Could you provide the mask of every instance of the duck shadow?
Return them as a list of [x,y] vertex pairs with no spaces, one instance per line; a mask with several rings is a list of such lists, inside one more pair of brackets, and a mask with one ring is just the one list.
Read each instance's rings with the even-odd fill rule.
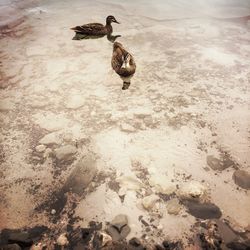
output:
[[112,42],[113,44],[119,36],[120,37],[122,36],[120,35],[114,35],[110,34],[104,35],[88,35],[80,33],[75,33],[75,36],[71,39],[74,40],[81,40],[94,39],[98,39],[102,38],[106,36],[108,41]]

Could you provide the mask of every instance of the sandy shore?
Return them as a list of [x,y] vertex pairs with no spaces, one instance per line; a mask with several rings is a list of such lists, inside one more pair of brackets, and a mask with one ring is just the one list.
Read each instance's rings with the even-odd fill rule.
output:
[[[250,15],[249,6],[243,0],[237,7],[224,5],[203,7],[195,5],[182,7],[182,0],[175,4],[158,2],[153,5],[128,2],[120,5],[117,1],[74,1],[69,5],[68,1],[53,2],[45,1],[23,6],[6,2],[0,8],[6,13],[8,8],[19,16],[15,21],[12,17],[10,26],[2,21],[0,65],[0,117],[1,129],[0,162],[0,229],[44,225],[55,228],[59,234],[69,224],[73,227],[87,227],[90,221],[109,222],[118,214],[126,214],[131,231],[127,238],[147,236],[147,241],[160,242],[165,239],[176,240],[182,239],[185,245],[192,234],[197,221],[214,218],[225,220],[237,231],[248,232],[250,221],[249,173],[250,169],[250,94],[249,90],[250,74],[250,26],[248,18],[237,19]],[[122,35],[118,40],[134,55],[137,65],[137,71],[128,90],[121,91],[122,82],[111,69],[112,43],[105,38],[90,40],[74,41],[70,27],[92,21],[103,22],[108,14],[113,14],[121,24],[113,26],[115,35]],[[200,215],[193,207],[194,200],[201,204],[213,204],[212,214],[209,218],[210,208]],[[71,191],[67,197],[63,195]]]

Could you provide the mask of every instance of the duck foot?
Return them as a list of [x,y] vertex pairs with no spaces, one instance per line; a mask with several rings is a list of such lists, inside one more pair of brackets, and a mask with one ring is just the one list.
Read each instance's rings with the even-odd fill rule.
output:
[[127,82],[123,82],[123,85],[122,90],[125,90],[129,88],[130,84],[130,81],[128,84]]

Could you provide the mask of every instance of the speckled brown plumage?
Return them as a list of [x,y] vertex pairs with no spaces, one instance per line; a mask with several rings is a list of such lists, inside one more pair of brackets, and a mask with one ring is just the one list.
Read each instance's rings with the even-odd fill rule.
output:
[[115,42],[113,46],[113,53],[111,63],[112,67],[117,74],[122,78],[124,84],[122,89],[126,89],[129,87],[131,78],[132,78],[136,70],[136,65],[133,56],[125,49],[121,43]]

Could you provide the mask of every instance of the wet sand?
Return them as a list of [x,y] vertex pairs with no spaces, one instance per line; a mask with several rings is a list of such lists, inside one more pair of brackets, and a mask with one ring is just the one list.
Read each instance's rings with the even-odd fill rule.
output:
[[[22,21],[3,26],[1,31],[0,110],[1,133],[0,174],[0,229],[29,227],[41,225],[56,229],[59,234],[69,223],[73,227],[86,227],[90,221],[109,222],[118,214],[126,214],[131,231],[127,238],[147,236],[146,241],[158,243],[165,239],[182,240],[186,244],[197,221],[214,218],[224,219],[237,231],[249,231],[250,217],[249,181],[246,174],[238,177],[236,170],[250,171],[250,114],[249,110],[250,98],[249,88],[250,74],[250,22],[248,18],[238,19],[250,15],[249,5],[243,1],[231,6],[224,4],[201,6],[197,3],[186,5],[181,1],[174,3],[157,1],[154,5],[128,2],[121,4],[117,1],[74,1],[69,5],[69,1],[35,1],[17,10]],[[113,44],[105,38],[76,41],[72,40],[74,33],[68,28],[88,22],[104,22],[106,15],[114,15],[121,24],[113,24],[114,35],[122,35],[117,40],[125,45],[134,56],[137,64],[137,71],[127,92],[121,90],[122,82],[112,70],[110,63]],[[91,161],[87,165],[91,167],[81,174],[78,181],[72,171],[86,165],[85,159],[91,155]],[[200,214],[203,207],[192,205],[193,200],[217,207]],[[67,197],[63,194],[73,190]],[[53,208],[57,212],[51,215]]]

